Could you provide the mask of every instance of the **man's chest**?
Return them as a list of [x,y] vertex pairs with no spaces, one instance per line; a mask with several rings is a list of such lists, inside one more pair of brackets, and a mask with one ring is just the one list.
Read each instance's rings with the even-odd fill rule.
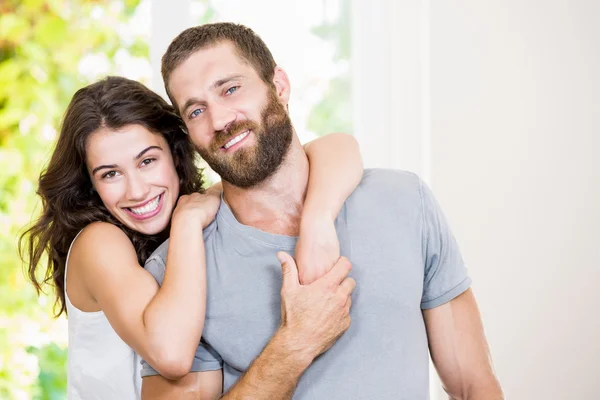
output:
[[[256,246],[256,242],[242,242],[230,243],[226,251],[214,245],[207,248],[207,270],[208,284],[207,311],[203,337],[219,354],[225,363],[242,373],[260,353],[280,324],[280,312],[281,266],[276,257],[276,252],[282,250],[293,254],[293,249],[283,249]],[[421,318],[420,308],[423,280],[423,270],[420,247],[405,240],[401,243],[391,240],[345,232],[340,234],[341,253],[353,263],[351,275],[358,283],[353,295],[353,304],[352,308],[353,326],[347,337],[354,341],[372,341],[374,346],[379,335],[397,333],[401,322],[413,319],[417,322]]]

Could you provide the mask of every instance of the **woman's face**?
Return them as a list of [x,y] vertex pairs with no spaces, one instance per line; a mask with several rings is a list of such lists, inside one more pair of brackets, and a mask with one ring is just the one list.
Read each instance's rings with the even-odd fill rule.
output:
[[111,214],[129,228],[147,235],[157,234],[166,228],[179,195],[179,181],[170,149],[166,141],[161,135],[153,133],[140,125],[128,125],[118,130],[101,129],[91,134],[86,143],[86,165],[93,185],[105,206]]

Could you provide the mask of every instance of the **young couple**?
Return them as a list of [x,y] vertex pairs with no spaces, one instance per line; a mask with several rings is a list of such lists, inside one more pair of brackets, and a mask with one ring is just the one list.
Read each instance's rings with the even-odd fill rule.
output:
[[[173,108],[141,84],[122,78],[110,77],[77,91],[68,108],[54,153],[38,184],[43,204],[42,217],[23,235],[21,249],[28,254],[29,276],[39,289],[38,268],[47,255],[45,279],[56,287],[58,311],[69,317],[69,399],[137,398],[141,396],[140,357],[144,360],[144,398],[216,398],[226,391],[225,398],[303,398],[424,398],[427,394],[427,344],[447,390],[451,394],[502,396],[489,359],[479,316],[459,250],[430,191],[412,174],[394,171],[363,171],[356,142],[348,135],[332,134],[301,147],[287,112],[290,88],[287,75],[274,61],[266,45],[250,29],[225,22],[188,29],[175,39],[163,58],[162,74]],[[196,170],[194,147],[224,182],[203,192],[201,173]],[[352,260],[360,291],[356,290],[350,328],[351,293],[356,289],[349,262],[340,252]]]

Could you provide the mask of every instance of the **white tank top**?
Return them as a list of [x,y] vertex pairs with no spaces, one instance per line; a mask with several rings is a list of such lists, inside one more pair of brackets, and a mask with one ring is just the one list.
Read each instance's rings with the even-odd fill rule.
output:
[[116,333],[102,311],[92,312],[84,312],[73,306],[68,297],[66,283],[68,259],[74,242],[79,234],[73,240],[68,253],[65,268],[65,281],[64,285],[68,325],[69,342],[68,347],[68,377],[67,394],[69,400],[111,400],[115,399],[130,400],[141,399],[141,366],[139,357]]

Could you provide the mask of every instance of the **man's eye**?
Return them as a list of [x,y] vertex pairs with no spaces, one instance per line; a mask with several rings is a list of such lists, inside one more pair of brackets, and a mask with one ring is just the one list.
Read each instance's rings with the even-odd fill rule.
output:
[[229,88],[226,92],[226,94],[231,94],[235,92],[239,87],[240,86],[236,86]]
[[198,115],[202,113],[202,110],[200,109],[196,109],[190,114],[190,118],[194,118],[198,116]]

